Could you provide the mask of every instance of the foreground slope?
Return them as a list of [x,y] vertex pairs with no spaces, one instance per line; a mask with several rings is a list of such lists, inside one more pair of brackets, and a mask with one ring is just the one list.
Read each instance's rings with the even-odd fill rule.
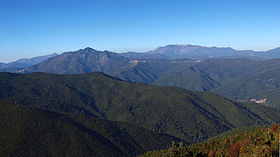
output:
[[82,156],[134,156],[145,152],[149,150],[166,148],[172,140],[178,141],[179,140],[170,136],[162,135],[128,124],[120,122],[111,122],[106,120],[80,115],[64,114],[36,109],[20,105],[12,105],[0,104],[0,117],[2,117],[0,123],[0,156]]
[[[255,131],[245,131],[244,133],[227,136],[226,135],[217,137],[197,144],[186,147],[183,146],[183,144],[177,144],[173,143],[171,147],[167,150],[155,151],[146,153],[143,157],[163,156],[203,156],[207,157],[208,156],[212,157],[217,156],[221,157],[226,156],[236,157],[241,156],[241,157],[254,156],[268,156],[279,157],[279,143],[280,137],[279,139],[280,132],[279,125],[273,125],[269,128],[264,127],[262,128],[255,128]],[[235,130],[228,132],[229,135],[235,132]]]
[[214,94],[206,93],[192,92],[184,89],[173,87],[160,87],[136,83],[131,83],[113,78],[102,73],[92,73],[77,75],[59,75],[39,73],[25,74],[0,73],[0,101],[13,104],[21,104],[38,108],[69,113],[79,113],[87,115],[115,121],[123,121],[161,133],[167,134],[181,138],[190,143],[201,141],[233,128],[242,126],[267,124],[279,122],[280,118],[279,110],[271,109],[263,106],[245,105],[228,100]]

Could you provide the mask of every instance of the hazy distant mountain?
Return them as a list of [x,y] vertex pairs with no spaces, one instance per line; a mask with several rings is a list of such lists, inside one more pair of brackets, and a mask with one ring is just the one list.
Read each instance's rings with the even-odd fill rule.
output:
[[128,58],[133,59],[149,59],[147,58],[152,59],[171,59],[171,57],[163,54],[156,54],[142,53],[132,52],[128,52],[126,53],[120,53],[120,55],[121,55]]
[[185,58],[198,59],[218,57],[227,56],[232,56],[236,55],[236,53],[234,49],[230,48],[225,48],[209,47],[205,47],[194,45],[169,45],[162,47],[158,47],[158,48],[152,51],[146,53],[153,54],[161,54],[166,55],[172,58]]
[[[280,66],[280,62],[276,59],[270,60],[256,60],[241,58],[227,58],[223,57],[204,60],[176,59],[163,59],[149,58],[148,56],[153,54],[161,56],[162,52],[164,56],[171,55],[184,56],[187,50],[193,54],[198,51],[206,53],[214,53],[214,51],[221,54],[226,51],[230,54],[241,53],[229,48],[207,48],[198,46],[182,45],[174,45],[160,48],[155,52],[149,52],[140,59],[136,59],[136,53],[128,53],[135,57],[129,58],[124,57],[117,53],[106,51],[98,51],[91,48],[86,48],[71,52],[66,52],[60,55],[53,57],[42,62],[24,69],[24,73],[37,72],[44,72],[60,74],[73,74],[86,73],[96,71],[100,71],[123,80],[134,82],[139,82],[163,86],[174,86],[183,88],[194,91],[212,91],[228,98],[239,100],[259,99],[266,98],[268,103],[277,107],[278,98],[277,96],[279,80],[275,79],[272,83],[274,83],[273,87],[269,86],[264,86],[258,89],[253,88],[260,85],[252,76],[256,74],[260,74],[270,70],[271,75],[278,76],[273,69]],[[249,53],[268,54],[272,57],[277,55],[280,49],[278,48],[263,53],[259,52],[247,51],[244,53]],[[251,82],[252,87],[244,88],[244,85],[240,84],[241,79],[247,81],[243,83]],[[22,71],[21,69],[11,68],[5,71]],[[168,48],[174,50],[166,53]],[[254,83],[259,85],[252,85]]]
[[[144,53],[136,53],[132,52],[119,54],[117,53],[106,51],[98,51],[91,48],[80,49],[79,51],[66,52],[62,54],[44,61],[40,63],[24,69],[24,73],[35,72],[45,72],[63,74],[85,73],[88,72],[99,71],[122,78],[123,79],[131,81],[138,81],[148,83],[152,82],[159,76],[148,76],[153,72],[156,74],[162,74],[168,71],[172,71],[182,69],[183,67],[187,67],[197,61],[190,64],[185,61],[179,60],[177,59],[188,58],[196,59],[219,58],[238,58],[242,57],[257,58],[272,58],[278,55],[280,58],[280,53],[278,54],[279,48],[265,52],[255,52],[250,50],[246,51],[237,51],[231,48],[204,47],[192,45],[169,45],[164,47],[160,47],[152,51]],[[132,75],[137,75],[138,79],[131,78]],[[9,69],[1,71],[9,71]],[[180,64],[184,61],[186,63]],[[138,78],[145,78],[142,80]],[[181,67],[177,65],[181,64]],[[153,78],[146,78],[151,77]]]
[[96,71],[100,71],[125,80],[136,82],[152,83],[154,81],[159,77],[164,74],[168,71],[173,70],[194,64],[196,62],[188,59],[173,60],[161,59],[146,58],[140,59],[132,59],[124,57],[117,53],[106,51],[98,51],[91,48],[87,48],[76,51],[68,52],[62,53],[62,54],[44,61],[38,64],[28,67],[23,70],[18,72],[28,73],[33,72],[43,72],[61,74],[75,74],[92,72]]
[[122,79],[135,82],[139,82],[150,83],[152,82],[167,71],[172,69],[176,69],[182,67],[186,65],[195,63],[196,62],[188,59],[181,59],[176,61],[163,59],[153,59],[149,58],[145,59],[131,59],[124,57],[117,53],[106,51],[98,51],[91,48],[86,48],[71,52],[66,52],[62,54],[55,57],[51,58],[36,65],[34,65],[24,69],[24,73],[37,72],[43,72],[61,74],[75,74],[92,72],[96,71],[100,71]]
[[150,56],[161,58],[164,56],[164,58],[175,59],[181,58],[198,59],[220,58],[238,58],[242,57],[251,58],[265,59],[280,58],[280,48],[272,49],[274,50],[264,51],[242,50],[236,50],[229,47],[207,47],[196,45],[192,45],[189,44],[185,45],[169,45],[161,47],[159,47],[154,50],[142,53],[131,53],[133,52],[121,54],[124,56],[132,58],[143,58],[144,55],[147,58],[151,57]]
[[86,49],[81,49],[77,51],[70,52],[66,52],[62,54],[35,65],[32,66],[25,69],[25,72],[44,72],[53,73],[66,74],[85,73],[95,71],[101,71],[106,72],[111,71],[117,68],[121,68],[121,67],[126,65],[129,63],[129,59],[126,58],[116,53],[111,52],[107,51],[98,51],[91,48],[84,48]]
[[19,60],[13,62],[7,63],[0,63],[0,67],[1,71],[13,71],[15,69],[23,68],[37,64],[49,58],[57,56],[59,54],[54,53],[53,54],[45,55],[46,56],[41,56],[30,58],[19,59]]
[[274,49],[266,51],[265,51],[261,53],[256,54],[259,56],[257,57],[270,58],[271,59],[280,58],[280,48],[279,47]]

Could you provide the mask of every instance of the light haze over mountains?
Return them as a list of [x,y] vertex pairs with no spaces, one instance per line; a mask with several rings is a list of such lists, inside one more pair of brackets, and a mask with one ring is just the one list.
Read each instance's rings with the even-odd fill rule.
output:
[[279,47],[271,50],[265,51],[242,50],[236,50],[232,48],[228,47],[207,47],[196,45],[186,44],[184,45],[170,45],[159,47],[154,50],[142,53],[129,52],[127,53],[121,53],[123,56],[131,58],[152,58],[173,59],[185,58],[194,59],[199,59],[220,58],[224,57],[228,58],[233,57],[233,58],[242,57],[260,59],[266,59],[279,58],[280,56],[280,49]]
[[[279,54],[279,48],[267,51],[257,51],[248,50],[240,51],[229,48],[206,47],[191,45],[168,45],[143,53],[117,53],[106,51],[99,51],[88,47],[77,51],[66,52],[52,57],[47,57],[42,62],[27,67],[21,68],[16,67],[0,69],[3,72],[29,73],[36,72],[42,72],[60,74],[78,74],[99,71],[126,81],[144,83],[161,86],[174,86],[183,88],[194,91],[210,91],[220,95],[231,99],[240,101],[261,100],[266,100],[264,105],[279,107],[277,96],[279,89],[278,85],[280,81],[278,76],[277,69],[280,69]],[[249,88],[241,88],[246,86]]]

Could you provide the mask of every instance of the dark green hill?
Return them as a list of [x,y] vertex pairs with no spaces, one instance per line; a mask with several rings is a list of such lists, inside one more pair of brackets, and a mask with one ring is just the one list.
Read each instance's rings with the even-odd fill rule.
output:
[[123,121],[161,133],[167,134],[181,138],[190,143],[201,141],[233,128],[242,126],[267,124],[279,122],[280,118],[279,111],[262,106],[260,107],[241,104],[223,98],[214,94],[193,92],[184,89],[173,87],[160,87],[135,83],[131,83],[115,79],[102,73],[92,73],[77,75],[59,75],[39,73],[23,74],[0,73],[0,101],[13,104],[21,104],[47,110],[71,113],[81,113],[87,115],[98,117],[114,121]]
[[126,66],[122,68],[116,69],[115,71],[107,73],[110,75],[127,81],[134,82],[140,82],[145,83],[152,84],[157,80],[164,76],[169,72],[171,71],[175,71],[183,68],[188,67],[196,63],[195,61],[192,61],[188,59],[173,60],[153,59],[139,59],[135,60],[131,60],[129,66]]
[[0,104],[0,115],[1,119],[0,124],[0,156],[10,157],[21,156],[104,156],[134,156],[149,150],[166,148],[172,140],[180,140],[170,136],[154,133],[145,129],[139,128],[132,125],[121,122],[112,122],[102,119],[98,119],[91,117],[79,115],[63,114],[50,111],[45,111],[20,105],[10,105]]
[[184,61],[180,60],[166,61],[165,60],[141,63],[132,67],[125,69],[119,69],[113,73],[109,73],[112,75],[125,80],[136,82],[142,82],[162,86],[174,86],[183,88],[194,91],[210,91],[230,99],[237,100],[248,101],[251,99],[267,99],[266,105],[277,107],[279,107],[279,94],[280,90],[279,86],[280,82],[280,78],[279,74],[280,70],[280,60],[276,59],[263,61],[244,59],[240,58],[238,59],[213,59],[200,62]]
[[192,67],[188,67],[180,71],[170,72],[166,75],[161,77],[153,82],[153,84],[163,86],[172,86],[179,87],[194,91],[208,91],[217,87],[221,84],[210,77],[205,73],[199,69],[195,67],[191,66]]
[[227,98],[235,100],[248,101],[251,99],[261,100],[259,99],[266,99],[267,101],[264,105],[279,107],[279,103],[280,81],[280,60],[276,59],[272,60],[260,61],[244,59],[215,59],[211,60],[207,60],[197,64],[192,65],[181,70],[177,71],[173,69],[165,73],[156,79],[152,84],[159,85],[164,85],[180,87],[191,90],[198,91],[210,91],[220,95]]
[[198,62],[190,66],[183,68],[179,68],[169,71],[153,82],[153,84],[158,85],[164,85],[175,86],[191,90],[198,91],[209,91],[224,85],[223,84],[227,81],[242,77],[242,76],[253,73],[257,70],[257,66],[260,61],[246,59],[238,58],[236,59],[213,59],[207,60],[200,62]]
[[271,106],[278,107],[280,107],[279,101],[280,85],[280,66],[276,66],[276,67],[266,69],[239,79],[229,82],[221,87],[214,90],[214,92],[229,98],[237,100],[241,100],[250,101],[250,99],[255,99],[257,100],[264,99],[268,100],[264,104]]

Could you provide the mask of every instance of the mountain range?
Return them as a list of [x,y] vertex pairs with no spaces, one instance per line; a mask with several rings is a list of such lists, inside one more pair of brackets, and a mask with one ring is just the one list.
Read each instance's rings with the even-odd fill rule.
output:
[[[38,64],[12,72],[21,72],[25,73],[38,72],[43,72],[59,74],[78,74],[99,71],[121,79],[132,82],[139,82],[161,86],[174,86],[183,88],[194,91],[210,91],[220,95],[234,100],[245,101],[249,101],[252,99],[267,99],[265,104],[270,106],[279,107],[278,103],[277,94],[278,86],[279,82],[277,78],[277,72],[275,68],[280,67],[280,63],[278,59],[259,60],[244,58],[220,58],[203,60],[177,59],[157,59],[153,58],[141,59],[133,59],[124,57],[117,53],[106,51],[98,51],[91,48],[86,48],[71,52],[66,52],[60,55],[48,59]],[[266,80],[275,80],[269,82],[274,84],[273,87],[271,85],[264,85],[260,88],[254,88],[261,85],[257,83],[261,80],[261,75],[266,76],[271,76],[270,78],[266,78]],[[242,88],[242,86],[250,81],[250,88]],[[238,85],[242,81],[243,85]],[[267,81],[262,80],[267,84]]]
[[131,52],[125,53],[121,53],[121,55],[125,56],[125,57],[137,59],[150,58],[171,59],[190,58],[188,59],[199,60],[214,58],[238,58],[242,57],[257,59],[269,59],[280,58],[280,48],[276,48],[271,50],[265,51],[242,50],[236,50],[232,48],[228,47],[206,47],[197,45],[185,44],[183,45],[169,45],[161,47],[159,47],[154,50],[149,51],[141,53]]
[[8,63],[0,63],[0,70],[1,72],[16,71],[21,69],[27,67],[34,65],[46,60],[46,59],[57,56],[59,54],[54,53],[53,54],[45,55],[46,56],[41,56],[30,58],[28,58],[20,59],[16,61]]
[[[211,48],[189,45],[171,45],[159,48],[153,52],[142,53],[140,57],[134,52],[120,54],[107,51],[100,51],[89,48],[82,49],[42,58],[38,64],[29,60],[30,66],[12,67],[1,70],[15,73],[0,72],[0,117],[2,117],[0,124],[0,156],[136,156],[152,150],[168,149],[172,143],[181,141],[183,145],[189,145],[206,140],[229,130],[247,126],[279,124],[280,120],[279,100],[278,96],[280,79],[279,75],[280,59],[267,59],[254,55],[238,57],[238,55],[220,56],[224,51],[228,54],[239,53],[230,48]],[[191,152],[210,153],[196,149],[202,144],[197,144],[185,148],[195,148]],[[272,54],[272,58],[277,56],[278,48],[262,54]],[[184,58],[202,52],[198,61],[194,57]],[[249,51],[244,53],[260,53]],[[203,56],[203,54],[212,54],[209,56]],[[209,147],[214,150],[216,147]]]

